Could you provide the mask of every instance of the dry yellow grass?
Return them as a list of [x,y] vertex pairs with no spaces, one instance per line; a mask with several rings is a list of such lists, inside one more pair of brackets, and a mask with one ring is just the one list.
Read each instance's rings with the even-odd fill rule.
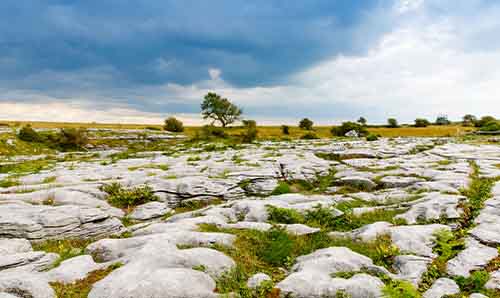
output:
[[[369,132],[385,137],[432,137],[455,136],[461,136],[475,129],[471,127],[465,127],[458,125],[450,125],[448,126],[429,126],[424,128],[406,127],[393,128],[379,127],[374,127],[368,128]],[[133,124],[93,123],[71,123],[24,121],[0,121],[11,126],[21,126],[29,124],[36,128],[97,128],[120,129],[143,129],[149,127],[161,128],[163,125]],[[259,139],[279,139],[286,137],[293,139],[299,138],[309,132],[296,127],[290,126],[290,135],[283,135],[281,126],[259,126]],[[332,126],[316,126],[312,132],[320,138],[328,138],[332,137],[330,131]],[[243,132],[242,127],[233,127],[225,129],[229,135],[237,135]],[[199,127],[190,126],[185,128],[185,134],[188,136],[194,136]]]

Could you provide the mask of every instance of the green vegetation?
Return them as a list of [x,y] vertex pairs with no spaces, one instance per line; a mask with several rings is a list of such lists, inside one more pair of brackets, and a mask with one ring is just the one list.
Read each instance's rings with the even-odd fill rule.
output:
[[202,115],[204,119],[211,119],[220,123],[224,128],[228,125],[233,123],[239,119],[243,111],[235,105],[230,102],[227,98],[223,98],[215,93],[209,92],[204,98],[204,100],[201,105]]
[[79,150],[85,147],[88,143],[88,139],[86,134],[86,130],[82,128],[78,129],[74,128],[62,128],[56,133],[49,132],[39,133],[32,128],[31,125],[24,126],[26,127],[21,128],[17,136],[19,140],[30,143],[38,143],[43,144],[51,148],[56,149],[62,151]]
[[106,184],[100,187],[100,189],[108,194],[107,201],[112,205],[119,208],[130,209],[138,205],[153,201],[157,201],[158,197],[154,194],[152,188],[148,186],[142,186],[136,187],[129,189],[124,188],[121,184],[117,183],[113,183],[109,184]]
[[61,298],[87,298],[91,290],[93,285],[104,278],[108,275],[113,271],[123,266],[121,263],[117,263],[111,265],[105,269],[97,270],[92,272],[88,274],[86,278],[82,279],[70,284],[67,284],[56,282],[50,284],[55,291],[56,297]]
[[299,128],[305,130],[312,130],[313,128],[313,126],[314,122],[307,118],[303,118],[299,123]]
[[387,121],[389,129],[390,128],[395,128],[399,127],[399,125],[397,119],[393,118],[389,118]]
[[377,209],[373,211],[364,213],[360,215],[354,215],[350,209],[344,207],[344,215],[337,216],[331,208],[326,208],[319,205],[312,209],[307,210],[305,214],[302,214],[292,209],[281,208],[273,206],[268,206],[269,221],[273,223],[295,224],[299,223],[314,227],[320,228],[327,231],[350,231],[361,227],[365,225],[380,221],[394,222],[394,217],[404,211],[398,210]]
[[165,120],[164,129],[165,130],[171,132],[183,132],[184,130],[184,126],[182,122],[174,117],[170,117]]
[[241,266],[248,275],[263,272],[269,275],[276,281],[280,280],[284,278],[284,274],[280,267],[290,268],[294,264],[297,257],[311,253],[319,249],[330,247],[346,247],[356,252],[370,257],[377,265],[387,267],[390,271],[395,257],[399,254],[399,250],[393,245],[389,236],[382,236],[371,242],[354,241],[347,238],[337,238],[331,237],[325,232],[320,232],[312,234],[300,236],[288,234],[285,230],[275,227],[270,230],[265,232],[253,230],[220,229],[213,225],[204,224],[200,226],[201,231],[210,232],[221,232],[235,234],[237,237],[234,243],[234,248],[220,247],[214,247],[224,252],[235,260],[237,264]]
[[378,136],[374,134],[371,133],[367,135],[366,138],[367,141],[376,141],[378,140]]
[[331,134],[334,136],[338,136],[342,137],[346,135],[346,134],[351,131],[355,131],[359,134],[357,135],[363,136],[367,134],[368,133],[367,128],[363,125],[358,123],[352,122],[344,122],[340,125],[342,126],[334,127],[331,130]]
[[49,253],[55,253],[59,254],[59,258],[53,267],[56,267],[60,265],[60,263],[68,259],[78,256],[83,255],[86,247],[94,241],[90,239],[66,239],[64,240],[49,240],[32,244],[33,250],[38,251],[43,251]]
[[392,280],[386,284],[382,291],[384,298],[420,298],[421,296],[417,289],[410,283],[406,281],[396,280]]
[[422,118],[419,118],[415,119],[415,125],[413,126],[418,127],[426,127],[430,125],[431,123],[426,119]]

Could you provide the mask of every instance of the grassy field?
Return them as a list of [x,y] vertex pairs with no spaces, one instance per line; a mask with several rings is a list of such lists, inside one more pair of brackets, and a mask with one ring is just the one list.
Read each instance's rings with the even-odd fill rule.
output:
[[[429,126],[424,128],[406,127],[393,128],[379,127],[369,127],[367,131],[384,137],[434,137],[461,136],[475,129],[471,127],[465,127],[458,125],[449,125],[447,126]],[[73,123],[43,122],[13,121],[0,121],[0,124],[6,124],[12,127],[20,127],[30,123],[35,128],[81,128],[126,129],[162,128],[162,125],[132,124],[91,123]],[[259,139],[274,139],[284,137],[280,126],[259,126]],[[330,131],[332,126],[319,126],[314,128],[313,132],[320,138],[328,138],[332,137]],[[290,133],[287,137],[296,140],[308,132],[297,127],[290,126]],[[230,127],[226,129],[228,134],[233,135],[241,134],[244,130],[240,127]],[[185,134],[190,137],[195,135],[197,130],[201,127],[185,127]]]

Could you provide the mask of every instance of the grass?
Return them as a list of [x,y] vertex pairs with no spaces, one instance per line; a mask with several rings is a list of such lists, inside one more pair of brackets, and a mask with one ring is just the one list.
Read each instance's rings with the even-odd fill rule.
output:
[[[463,135],[466,132],[475,130],[474,128],[457,125],[437,126],[432,125],[424,128],[406,127],[391,128],[383,127],[368,127],[368,132],[375,135],[379,135],[383,137],[407,137],[405,136],[424,137],[453,136]],[[114,129],[161,129],[163,125],[135,124],[90,123],[48,122],[12,121],[1,121],[9,125],[20,127],[30,123],[33,128],[47,128],[51,129],[62,128],[91,128]],[[279,139],[284,138],[295,139],[299,139],[308,132],[312,132],[320,138],[332,138],[331,130],[332,126],[315,126],[312,131],[306,131],[296,126],[289,126],[289,135],[284,135],[280,125],[274,126],[258,126],[258,139]],[[229,127],[224,130],[228,135],[233,136],[241,135],[245,131],[245,127]],[[185,129],[183,133],[189,137],[193,137],[202,127],[185,127]]]
[[130,171],[135,171],[141,169],[159,169],[165,171],[169,170],[169,165],[163,164],[145,164],[145,165],[130,167],[127,169]]
[[7,173],[13,175],[22,175],[32,173],[38,173],[44,170],[48,170],[54,166],[54,162],[47,159],[40,159],[38,160],[33,160],[15,163],[0,165],[0,173]]
[[333,209],[322,207],[318,205],[314,208],[306,211],[304,215],[292,209],[281,208],[272,206],[268,206],[269,221],[273,223],[296,224],[304,224],[313,227],[317,227],[327,231],[350,231],[372,223],[381,221],[394,222],[394,217],[397,215],[402,213],[404,211],[398,210],[376,209],[376,210],[358,215],[354,215],[349,209],[343,209],[345,210],[343,215],[337,216],[332,213]]
[[60,265],[60,263],[68,259],[81,255],[83,255],[86,247],[93,242],[93,240],[85,239],[67,239],[63,240],[49,240],[37,243],[33,243],[33,250],[38,251],[44,251],[48,253],[55,253],[59,254],[59,258],[53,266],[56,267]]
[[200,230],[206,232],[221,232],[235,234],[237,237],[234,243],[234,248],[216,247],[227,254],[249,274],[261,272],[265,273],[271,276],[274,281],[279,281],[285,277],[281,267],[290,268],[294,264],[297,257],[311,253],[319,249],[330,247],[346,247],[358,253],[368,256],[378,265],[383,266],[389,269],[392,265],[395,256],[399,255],[399,250],[393,245],[389,236],[382,236],[371,242],[355,241],[351,239],[339,237],[331,237],[325,232],[320,232],[312,234],[300,236],[288,234],[285,230],[275,227],[270,230],[265,232],[254,230],[220,229],[213,225],[204,224],[200,226]]
[[87,298],[94,284],[103,279],[113,271],[121,267],[123,265],[120,263],[116,263],[104,269],[94,271],[88,274],[86,278],[82,279],[70,284],[66,284],[57,282],[50,283],[56,294],[56,297],[61,298]]

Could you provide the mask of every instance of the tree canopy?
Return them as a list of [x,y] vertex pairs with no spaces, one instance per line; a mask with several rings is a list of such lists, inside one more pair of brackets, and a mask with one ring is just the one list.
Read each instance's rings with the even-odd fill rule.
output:
[[227,98],[223,98],[215,93],[209,92],[204,98],[204,100],[201,105],[202,113],[204,120],[209,118],[214,121],[211,123],[218,121],[224,128],[228,125],[233,123],[239,119],[242,113],[241,109],[229,101]]

